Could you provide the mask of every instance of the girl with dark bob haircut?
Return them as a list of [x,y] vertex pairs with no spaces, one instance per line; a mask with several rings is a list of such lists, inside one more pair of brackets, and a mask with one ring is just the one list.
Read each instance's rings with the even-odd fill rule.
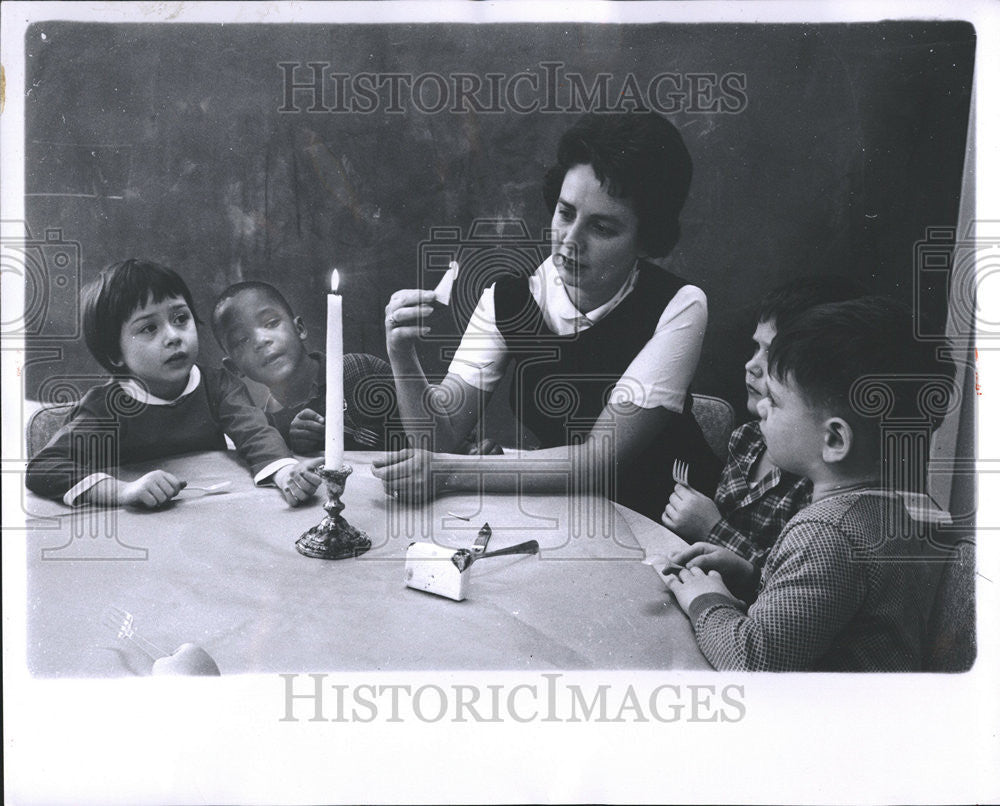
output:
[[200,324],[190,290],[182,278],[170,268],[152,261],[129,259],[113,265],[104,271],[81,291],[83,333],[88,349],[102,367],[113,375],[127,373],[121,362],[120,338],[122,327],[132,314],[148,302],[158,303],[173,296],[185,301],[195,323]]

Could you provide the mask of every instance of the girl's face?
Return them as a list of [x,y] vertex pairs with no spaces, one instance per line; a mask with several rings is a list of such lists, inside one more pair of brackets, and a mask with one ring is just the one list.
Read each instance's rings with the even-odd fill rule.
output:
[[119,343],[122,363],[130,375],[146,384],[151,394],[169,400],[177,397],[184,391],[198,353],[198,336],[192,312],[182,297],[168,297],[156,303],[147,299],[146,304],[136,309],[122,326]]
[[591,165],[579,164],[569,169],[565,176],[552,220],[552,252],[558,273],[571,300],[580,311],[585,313],[609,301],[625,282],[641,253],[638,235],[638,220],[630,200],[612,197],[598,180]]

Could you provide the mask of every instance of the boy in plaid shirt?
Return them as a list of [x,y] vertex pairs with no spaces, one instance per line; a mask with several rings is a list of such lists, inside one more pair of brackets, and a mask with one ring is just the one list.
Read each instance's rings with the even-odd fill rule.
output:
[[[739,558],[749,560],[759,572],[771,546],[791,517],[811,501],[811,487],[809,480],[781,470],[772,462],[762,439],[759,422],[755,419],[735,429],[729,441],[728,454],[714,500],[685,485],[677,484],[662,517],[664,525],[689,541],[700,541],[670,557],[678,564],[722,571]],[[769,348],[775,336],[797,315],[817,305],[857,298],[865,292],[854,279],[835,276],[822,276],[814,279],[798,280],[785,284],[768,294],[760,305],[756,330],[753,335],[754,353],[746,364],[747,409],[756,419],[758,403],[767,392],[767,364]],[[756,584],[754,580],[750,590],[739,591],[743,596],[752,596]]]
[[856,390],[858,380],[873,379],[895,422],[920,418],[923,390],[913,379],[937,380],[945,375],[928,347],[913,340],[913,314],[908,308],[884,297],[868,297],[811,309],[790,323],[774,340],[768,363],[768,393],[760,401],[761,431],[775,465],[812,481],[813,503],[796,514],[778,537],[764,564],[757,599],[748,607],[731,592],[743,589],[756,570],[748,560],[740,560],[724,571],[685,568],[666,583],[692,622],[700,648],[716,668],[751,670],[904,671],[920,669],[927,615],[937,582],[933,565],[916,554],[926,549],[909,518],[903,496],[879,485],[886,478],[879,418],[856,408],[864,393]]

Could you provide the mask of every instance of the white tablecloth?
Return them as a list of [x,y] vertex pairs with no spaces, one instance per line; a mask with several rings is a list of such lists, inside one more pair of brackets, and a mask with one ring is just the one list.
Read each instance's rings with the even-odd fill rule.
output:
[[[323,517],[322,495],[300,508],[288,508],[274,489],[254,488],[247,472],[230,453],[211,453],[173,458],[159,464],[196,485],[232,480],[228,494],[200,497],[188,492],[161,511],[70,512],[63,505],[26,495],[26,510],[34,515],[28,533],[28,662],[33,675],[82,677],[149,674],[152,661],[101,623],[103,610],[112,605],[134,613],[137,632],[168,653],[184,642],[198,643],[214,657],[223,673],[352,670],[477,669],[710,668],[695,644],[692,629],[653,567],[641,563],[645,551],[660,554],[681,541],[664,527],[599,497],[480,495],[447,496],[424,506],[409,506],[387,498],[369,466],[376,454],[349,453],[354,470],[344,495],[346,520],[370,534],[373,548],[360,558],[326,562],[301,556],[294,540]],[[482,560],[473,565],[468,598],[460,603],[403,586],[404,550],[415,539],[468,548],[485,521],[493,528],[490,551],[533,538],[542,545],[539,556],[507,556]]]

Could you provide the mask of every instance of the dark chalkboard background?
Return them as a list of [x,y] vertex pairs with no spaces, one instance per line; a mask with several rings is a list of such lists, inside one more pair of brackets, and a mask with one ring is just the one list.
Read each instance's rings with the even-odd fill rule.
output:
[[[29,28],[27,46],[27,224],[36,239],[52,228],[80,246],[82,283],[110,262],[137,255],[167,263],[186,277],[206,319],[214,296],[232,281],[259,278],[279,285],[308,324],[314,345],[322,346],[325,284],[334,265],[343,273],[346,349],[384,355],[382,308],[393,290],[437,281],[427,250],[435,228],[454,227],[464,239],[477,219],[523,219],[531,242],[548,223],[540,192],[540,178],[574,113],[421,112],[406,98],[403,112],[388,113],[385,101],[372,113],[306,112],[311,99],[299,92],[283,114],[284,63],[324,62],[337,73],[542,74],[545,61],[591,81],[603,71],[616,92],[632,74],[642,88],[658,73],[745,75],[746,108],[736,114],[681,109],[670,117],[681,130],[693,156],[695,173],[679,245],[666,265],[707,291],[711,321],[694,390],[722,395],[743,413],[742,378],[756,302],[769,287],[787,278],[832,270],[868,278],[874,290],[910,299],[914,289],[914,247],[930,228],[957,224],[976,34],[968,24],[907,22],[854,25],[294,25],[121,25],[48,22]],[[29,336],[28,347],[56,344],[60,359],[27,363],[26,395],[36,397],[42,382],[55,374],[99,374],[81,339],[58,338],[77,317],[72,283],[52,291],[42,335],[57,334],[55,342]],[[922,290],[922,304],[943,322],[946,289],[932,283]],[[218,362],[219,350],[207,329],[202,332],[202,361]],[[464,278],[463,299],[473,299],[488,272]],[[487,225],[475,250],[496,248]],[[434,87],[427,86],[424,102],[434,103]]]

